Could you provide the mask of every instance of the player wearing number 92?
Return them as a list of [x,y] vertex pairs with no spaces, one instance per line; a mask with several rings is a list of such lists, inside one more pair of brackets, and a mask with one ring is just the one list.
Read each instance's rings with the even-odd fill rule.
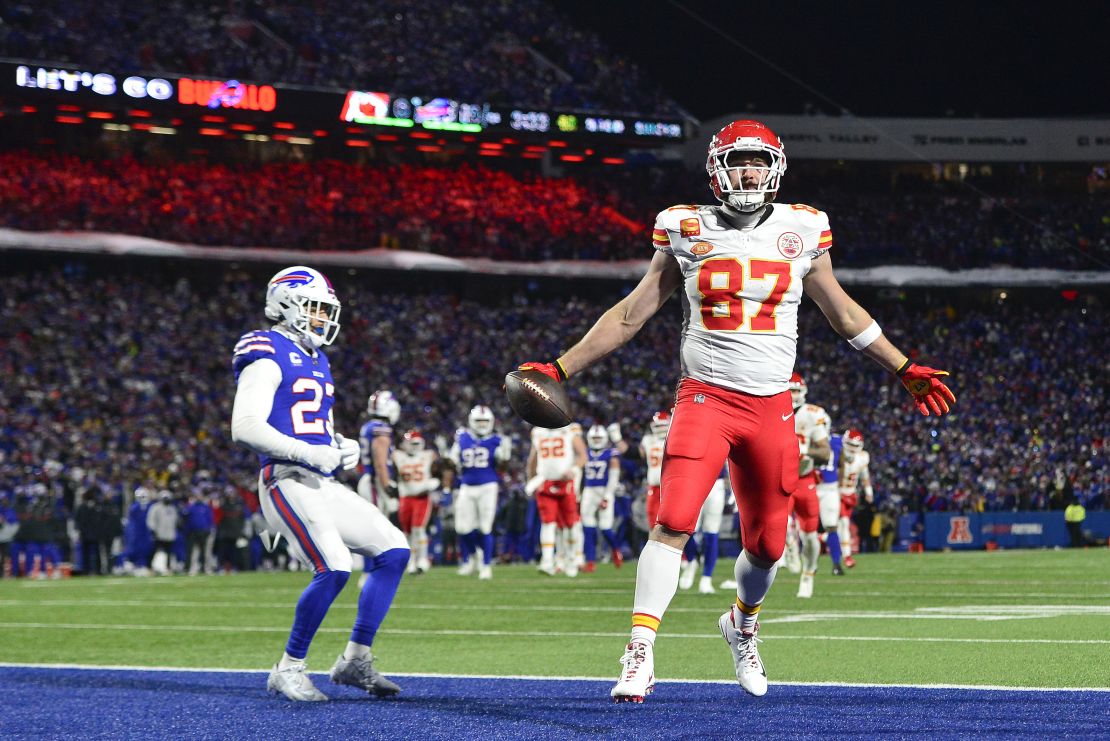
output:
[[371,576],[361,591],[350,641],[331,669],[331,681],[355,686],[379,696],[396,694],[400,688],[375,670],[371,653],[373,639],[390,606],[410,555],[405,536],[375,507],[332,477],[338,469],[351,469],[359,462],[359,443],[334,432],[332,414],[335,389],[328,361],[321,348],[332,343],[339,330],[340,303],[329,281],[318,271],[297,265],[278,272],[267,285],[265,313],[275,326],[243,335],[234,348],[233,365],[237,386],[231,423],[233,439],[259,454],[259,495],[267,527],[287,538],[296,557],[315,572],[297,604],[292,629],[283,657],[268,676],[268,690],[298,701],[327,700],[305,673],[305,659],[310,643],[329,608],[350,577],[353,550],[365,557]]
[[795,363],[798,313],[803,291],[815,301],[835,331],[902,381],[923,414],[947,412],[955,397],[938,378],[948,373],[912,363],[884,337],[878,324],[837,283],[829,253],[833,242],[827,214],[809,206],[773,204],[787,165],[782,143],[770,129],[756,121],[736,121],[722,128],[711,140],[707,161],[711,188],[720,206],[676,206],[659,213],[651,239],[656,251],[644,277],[632,292],[605,313],[581,340],[553,363],[524,363],[560,381],[579,372],[630,340],[675,291],[680,291],[685,317],[681,338],[681,377],[664,455],[658,521],[638,562],[632,634],[621,662],[624,668],[610,695],[617,701],[640,701],[654,686],[653,648],[658,626],[678,584],[682,550],[722,464],[728,459],[743,530],[744,550],[736,561],[737,601],[717,622],[730,648],[738,681],[745,690],[756,696],[765,694],[768,681],[756,647],[757,614],[775,576],[775,564],[783,553],[790,498],[798,478],[799,450],[787,386]]

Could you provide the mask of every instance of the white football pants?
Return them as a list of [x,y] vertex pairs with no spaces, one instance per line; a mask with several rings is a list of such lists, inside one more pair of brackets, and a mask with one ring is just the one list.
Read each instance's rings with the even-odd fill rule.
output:
[[719,534],[722,522],[725,504],[725,488],[723,479],[717,479],[713,485],[709,494],[702,507],[695,530],[696,532]]
[[454,503],[455,529],[457,533],[463,534],[478,530],[487,535],[492,532],[497,507],[498,485],[495,481],[486,484],[476,485],[460,485],[458,495]]
[[584,527],[599,528],[603,530],[612,528],[614,524],[614,504],[615,496],[611,493],[606,497],[606,487],[584,487],[580,507],[581,522]]
[[840,499],[838,485],[834,483],[822,483],[817,486],[817,494],[819,501],[819,508],[820,522],[825,531],[831,531],[836,530],[840,516]]

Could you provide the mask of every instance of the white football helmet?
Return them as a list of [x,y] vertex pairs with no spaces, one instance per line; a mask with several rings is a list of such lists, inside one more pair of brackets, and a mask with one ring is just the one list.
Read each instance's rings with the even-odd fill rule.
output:
[[788,385],[792,400],[792,404],[795,410],[805,404],[807,393],[807,385],[803,377],[799,373],[795,372],[791,375]]
[[265,314],[271,320],[282,324],[304,341],[312,349],[331,344],[338,334],[341,305],[329,280],[320,272],[304,266],[293,266],[280,271],[271,278],[267,288]]
[[414,455],[425,450],[425,441],[419,430],[411,429],[404,433],[401,445],[402,450],[410,455]]
[[469,429],[477,435],[483,437],[492,433],[495,421],[494,415],[489,407],[482,405],[476,405],[469,413],[467,422]]
[[[728,124],[715,134],[709,145],[706,167],[713,193],[719,200],[737,210],[747,212],[754,211],[775,198],[787,166],[783,143],[765,124],[750,120],[739,120]],[[742,182],[745,170],[758,173],[758,182],[746,185]],[[756,157],[765,161],[761,166],[753,162]]]
[[400,415],[400,405],[395,396],[388,390],[380,389],[369,397],[367,407],[368,414],[372,417],[384,419],[392,425],[397,423]]
[[603,450],[610,446],[609,436],[605,427],[598,424],[594,424],[588,429],[586,437],[587,443],[590,449],[595,450]]
[[669,429],[671,422],[671,415],[669,411],[658,411],[653,417],[649,426],[652,433],[659,437],[665,437]]

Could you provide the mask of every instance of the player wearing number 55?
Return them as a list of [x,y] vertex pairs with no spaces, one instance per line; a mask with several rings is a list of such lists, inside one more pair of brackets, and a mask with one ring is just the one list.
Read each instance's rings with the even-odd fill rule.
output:
[[675,291],[680,291],[685,316],[680,350],[682,374],[664,453],[658,521],[638,562],[631,637],[621,661],[623,669],[611,693],[614,700],[640,702],[655,686],[653,648],[660,622],[678,586],[682,550],[694,528],[704,501],[727,458],[741,518],[744,549],[735,564],[736,602],[717,622],[729,647],[737,679],[746,691],[759,697],[767,691],[767,677],[757,649],[758,611],[775,577],[775,564],[783,553],[791,497],[798,479],[799,452],[788,385],[796,357],[798,312],[803,291],[815,301],[835,331],[857,349],[900,378],[921,414],[945,414],[956,397],[939,379],[947,373],[913,363],[888,340],[872,317],[843,291],[834,274],[830,253],[833,241],[827,214],[809,206],[773,203],[787,164],[781,141],[769,128],[755,121],[736,121],[722,128],[711,140],[707,161],[710,184],[720,206],[676,206],[659,213],[651,239],[656,251],[645,276],[631,293],[605,313],[578,344],[552,363],[526,363],[520,368],[538,370],[559,382],[584,369],[630,340]]
[[354,468],[360,457],[360,443],[334,432],[332,412],[336,392],[324,348],[337,337],[341,307],[331,283],[317,270],[296,265],[278,272],[266,287],[265,316],[275,323],[271,329],[245,333],[233,351],[233,366],[237,385],[231,423],[233,439],[258,454],[260,461],[258,484],[262,510],[269,530],[286,538],[297,558],[315,573],[296,605],[292,630],[283,655],[268,677],[267,689],[296,701],[327,701],[304,671],[308,648],[327,611],[351,575],[353,551],[364,556],[369,577],[361,590],[350,641],[329,672],[332,682],[355,686],[380,697],[396,694],[401,689],[376,671],[371,653],[372,641],[392,602],[410,555],[406,538],[378,508],[333,478],[337,470]]

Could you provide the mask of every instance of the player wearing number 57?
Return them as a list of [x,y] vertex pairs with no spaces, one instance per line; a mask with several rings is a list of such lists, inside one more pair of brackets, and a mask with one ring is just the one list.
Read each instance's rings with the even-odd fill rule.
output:
[[316,270],[296,265],[278,272],[266,287],[265,316],[275,323],[271,329],[245,333],[233,351],[233,367],[237,384],[231,423],[233,439],[259,455],[258,486],[262,510],[269,530],[285,537],[297,558],[315,573],[295,608],[293,625],[284,653],[269,675],[267,689],[296,701],[327,701],[305,673],[305,660],[309,645],[333,601],[350,578],[353,551],[363,555],[369,577],[359,594],[357,611],[349,642],[329,672],[332,682],[355,686],[380,697],[395,694],[401,689],[376,671],[371,653],[373,639],[390,606],[410,556],[406,537],[372,504],[334,478],[337,470],[354,468],[360,457],[360,444],[333,431],[335,387],[324,348],[338,336],[341,305],[330,282]]
[[775,564],[783,553],[791,496],[798,478],[799,452],[788,385],[796,357],[798,312],[803,292],[814,300],[833,328],[855,348],[901,379],[921,414],[946,414],[956,398],[939,379],[947,373],[913,363],[884,336],[877,322],[842,289],[834,274],[830,252],[833,242],[827,214],[809,206],[773,203],[787,164],[781,140],[769,129],[756,121],[736,121],[722,128],[711,140],[707,161],[711,189],[721,204],[710,206],[675,206],[658,214],[652,237],[655,253],[643,278],[630,294],[607,311],[575,346],[551,363],[526,363],[521,368],[538,370],[561,382],[628,342],[677,290],[682,300],[684,321],[680,347],[682,372],[663,458],[658,521],[638,562],[631,637],[621,661],[621,676],[611,692],[613,700],[640,702],[655,686],[653,650],[658,628],[679,581],[682,550],[694,528],[704,501],[727,458],[742,522],[744,550],[736,561],[737,600],[717,623],[728,644],[739,684],[756,697],[766,693],[767,677],[757,649],[758,611],[775,577]]

